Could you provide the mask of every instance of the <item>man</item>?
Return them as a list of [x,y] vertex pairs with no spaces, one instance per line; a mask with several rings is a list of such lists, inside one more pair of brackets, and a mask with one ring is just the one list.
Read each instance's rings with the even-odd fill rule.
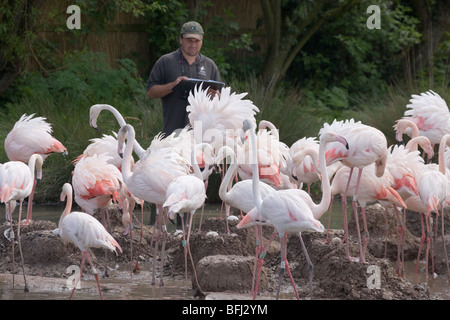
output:
[[163,110],[163,127],[162,132],[163,136],[169,136],[175,129],[184,128],[189,122],[186,107],[188,104],[187,98],[189,93],[172,89],[181,81],[190,78],[209,80],[221,81],[220,73],[214,61],[200,53],[204,34],[202,26],[197,22],[191,21],[186,23],[182,26],[179,39],[180,47],[178,50],[164,55],[157,60],[150,74],[147,84],[147,95],[151,98],[161,98]]

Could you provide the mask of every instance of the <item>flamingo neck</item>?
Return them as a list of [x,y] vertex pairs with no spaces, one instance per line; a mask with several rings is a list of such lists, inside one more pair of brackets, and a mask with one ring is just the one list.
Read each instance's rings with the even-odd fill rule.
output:
[[135,136],[134,129],[130,126],[126,125],[128,126],[123,127],[126,129],[126,137],[127,143],[124,152],[122,162],[122,174],[124,178],[124,179],[129,180],[131,176],[131,163],[130,159],[132,155],[133,148],[133,144],[135,140]]
[[231,186],[233,177],[234,177],[237,169],[236,160],[236,156],[233,150],[232,151],[230,147],[229,153],[230,151],[232,158],[233,158],[231,163],[227,170],[227,171],[219,188],[219,194],[221,198],[227,199],[229,194],[227,190],[229,190]]
[[445,137],[447,138],[442,140],[439,146],[438,162],[439,170],[440,172],[445,175],[446,170],[445,165],[445,149],[447,146],[447,142],[450,142],[450,135]]
[[321,172],[322,180],[321,178],[322,192],[322,197],[320,203],[316,205],[313,211],[314,218],[318,220],[325,213],[329,207],[331,200],[331,188],[329,179],[326,165],[325,152],[325,143],[321,142],[319,148],[319,165]]
[[[110,105],[102,105],[102,109],[108,110],[108,111],[112,112],[119,124],[121,128],[125,126],[127,124],[124,119],[123,117],[117,109]],[[132,145],[134,146],[134,150],[141,160],[144,156],[146,152],[134,138],[133,144]]]
[[250,134],[252,154],[251,164],[252,172],[252,183],[253,195],[255,204],[258,209],[259,212],[261,212],[262,198],[260,188],[259,174],[257,154],[256,140],[256,136],[254,131],[253,128],[250,128]]

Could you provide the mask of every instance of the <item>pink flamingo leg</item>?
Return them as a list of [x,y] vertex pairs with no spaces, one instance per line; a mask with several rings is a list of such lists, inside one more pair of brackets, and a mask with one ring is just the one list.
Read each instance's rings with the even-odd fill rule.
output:
[[364,229],[363,238],[363,247],[362,254],[363,260],[361,261],[365,261],[365,252],[366,252],[369,240],[369,234],[366,219],[365,211],[365,207],[362,207],[361,211],[363,219],[363,225]]
[[333,202],[334,198],[335,197],[331,196],[331,200],[330,204],[329,213],[328,223],[326,237],[326,242],[327,242],[331,241],[329,239],[329,234],[331,221],[331,217]]
[[313,270],[313,265],[311,260],[307,251],[306,244],[305,246],[304,242],[300,232],[299,235],[299,237],[302,247],[308,266],[308,272],[310,291],[310,299],[312,299],[313,287],[312,288]]
[[69,300],[71,300],[74,292],[81,278],[84,264],[87,257],[87,259],[89,264],[90,264],[93,271],[94,275],[96,279],[97,284],[101,300],[103,300],[103,296],[102,295],[100,286],[99,281],[98,274],[91,260],[88,255],[88,251],[84,251],[82,255],[82,257],[80,265],[80,270],[79,277],[77,277],[72,290]]
[[416,264],[416,277],[418,274],[419,264],[420,260],[421,252],[424,241],[426,237],[425,234],[423,218],[423,213],[420,213],[421,229],[421,237],[420,242],[417,259]]
[[134,268],[133,272],[139,272],[140,268],[139,267],[139,261],[141,244],[143,236],[143,228],[144,224],[143,220],[144,214],[143,215],[144,207],[144,201],[142,201],[141,206],[141,226],[140,237],[137,254],[137,259],[136,264]]
[[163,277],[163,270],[165,262],[165,247],[167,239],[167,214],[164,210],[162,217],[162,227],[161,227],[163,235],[161,249],[161,271],[160,282],[160,286],[164,286]]
[[259,232],[259,226],[257,225],[256,224],[254,228],[255,232],[255,237],[256,241],[255,248],[255,254],[253,272],[252,283],[252,287],[251,292],[254,298],[256,294],[255,281],[257,271],[258,257],[262,249],[261,246],[262,234],[260,237]]
[[444,250],[444,255],[446,260],[446,264],[448,275],[448,283],[450,286],[450,271],[448,258],[446,246],[445,241],[444,222],[444,208],[442,208],[441,211],[441,225],[442,239]]
[[270,239],[266,245],[262,250],[259,257],[258,262],[258,267],[256,281],[256,287],[255,287],[253,299],[255,300],[256,296],[256,294],[259,294],[259,290],[260,278],[261,271],[265,256],[270,246],[270,245],[274,239],[276,232],[273,232],[271,237]]
[[26,223],[24,224],[28,225],[32,220],[32,209],[34,194],[37,181],[35,180],[34,179],[32,190],[28,198],[27,215]]
[[24,292],[29,292],[29,291],[26,280],[24,265],[24,261],[21,243],[20,228],[21,215],[22,211],[22,206],[23,200],[20,200],[19,211],[18,230],[18,240],[19,248],[21,259],[22,265],[22,269],[24,280]]
[[194,295],[195,297],[199,296],[200,297],[204,297],[205,295],[201,289],[201,288],[199,284],[195,266],[192,255],[190,250],[190,246],[189,242],[191,230],[191,226],[193,222],[193,218],[194,214],[192,212],[190,215],[190,220],[188,228],[187,245],[187,247],[191,262],[194,276],[196,283],[197,287],[196,292]]

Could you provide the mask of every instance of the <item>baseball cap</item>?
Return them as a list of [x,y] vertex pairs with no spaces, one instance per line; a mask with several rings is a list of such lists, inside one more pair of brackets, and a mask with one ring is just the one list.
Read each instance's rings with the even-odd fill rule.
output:
[[203,38],[204,32],[202,26],[197,22],[193,21],[189,21],[189,22],[184,23],[181,29],[180,35],[184,38],[194,38],[200,40],[204,39]]

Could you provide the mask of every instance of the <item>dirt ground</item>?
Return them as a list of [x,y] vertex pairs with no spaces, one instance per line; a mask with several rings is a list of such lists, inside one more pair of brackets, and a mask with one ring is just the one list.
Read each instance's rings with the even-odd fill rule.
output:
[[[343,230],[330,230],[327,238],[327,233],[305,232],[302,235],[313,265],[313,299],[362,300],[398,299],[405,300],[422,300],[435,299],[430,296],[428,287],[423,283],[414,284],[397,275],[394,263],[397,257],[397,230],[394,212],[388,211],[388,227],[385,259],[385,211],[380,205],[367,207],[367,213],[370,238],[365,263],[351,262],[345,257],[345,244],[343,240]],[[208,291],[235,293],[237,295],[249,292],[248,283],[235,287],[236,282],[244,282],[242,274],[250,272],[255,250],[255,228],[243,229],[236,229],[237,221],[229,221],[230,233],[226,234],[226,221],[218,218],[210,218],[202,224],[202,233],[192,232],[190,242],[192,257],[197,269],[201,270],[202,259],[208,257],[219,261],[218,267],[208,269],[209,279],[225,279],[218,288],[210,287]],[[52,222],[37,220],[26,226],[21,226],[21,239],[24,258],[26,275],[65,279],[70,275],[63,273],[68,265],[79,265],[81,256],[80,250],[70,243],[65,243],[52,232],[58,226]],[[288,242],[288,261],[301,299],[310,298],[307,264],[297,235],[290,235]],[[184,275],[184,252],[181,235],[171,233],[168,237],[166,247],[165,277],[179,277]],[[277,235],[264,260],[262,290],[272,292],[276,290],[280,261],[279,240]],[[130,238],[123,235],[120,213],[115,210],[110,211],[111,233],[121,246],[124,251],[117,256],[109,252],[109,263],[130,262]],[[416,260],[420,239],[420,222],[418,214],[408,212],[407,217],[405,260]],[[12,244],[4,235],[9,227],[5,222],[0,228],[0,273],[9,275],[12,271]],[[154,227],[144,225],[142,243],[139,256],[147,261],[151,261],[154,253],[152,238]],[[352,218],[349,223],[351,256],[358,257],[358,250],[355,223]],[[135,258],[139,242],[140,228],[139,220],[134,216],[135,224],[133,231],[133,252]],[[104,251],[100,249],[92,249],[92,256],[99,270],[103,270]],[[378,267],[380,284],[379,288],[374,288],[370,271],[374,266]],[[442,258],[435,257],[435,272],[439,274],[447,272]],[[21,274],[19,249],[16,243],[15,248],[16,274]],[[264,227],[265,242],[269,239],[273,231],[270,227]],[[248,257],[249,263],[240,264],[239,257]],[[285,275],[283,285],[290,286],[287,275]],[[437,252],[442,245],[436,240],[435,248]],[[199,279],[205,274],[204,270],[199,272]],[[189,266],[189,277],[193,273]]]

